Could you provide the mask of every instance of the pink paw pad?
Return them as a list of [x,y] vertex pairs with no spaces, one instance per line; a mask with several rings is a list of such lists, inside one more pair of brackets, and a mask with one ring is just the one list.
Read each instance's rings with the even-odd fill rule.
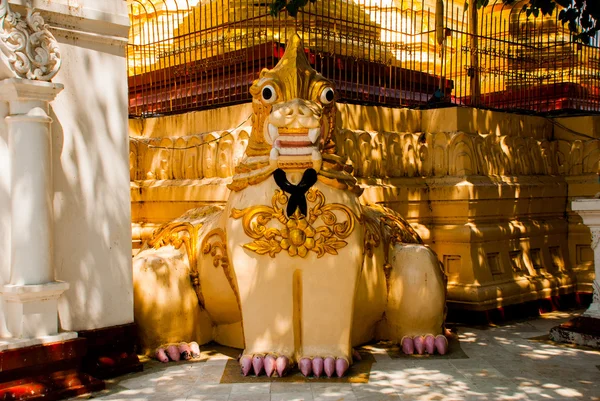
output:
[[264,359],[264,364],[265,374],[269,377],[271,377],[276,370],[276,362],[277,358],[275,356],[271,355],[267,355]]
[[344,358],[337,358],[336,362],[335,363],[335,369],[336,373],[339,378],[343,377],[345,373],[348,369],[349,365],[348,361]]
[[312,373],[312,363],[311,359],[307,358],[301,358],[298,364],[299,369],[304,376],[307,377]]
[[415,336],[413,339],[414,348],[416,352],[420,355],[424,354],[425,348],[425,341],[424,337],[420,336]]
[[424,340],[425,346],[425,350],[426,350],[428,354],[433,355],[435,351],[435,338],[433,335],[429,334],[430,335],[426,335]]
[[169,358],[173,361],[179,361],[180,359],[180,353],[178,347],[174,345],[169,345],[166,350],[166,352]]
[[261,374],[264,366],[264,358],[260,355],[255,355],[252,359],[252,366],[254,370],[255,375],[258,376]]
[[197,342],[194,341],[194,342],[189,343],[192,358],[195,358],[200,357],[200,348]]
[[312,361],[312,368],[314,376],[318,378],[323,374],[324,366],[324,362],[323,358],[319,357],[315,357]]
[[331,378],[335,372],[335,358],[331,357],[326,357],[324,361],[324,371],[328,378]]
[[446,354],[448,350],[448,342],[447,338],[443,335],[439,334],[441,335],[436,336],[435,339],[435,346],[439,354],[442,355]]
[[402,338],[401,342],[402,350],[405,354],[410,355],[414,354],[414,343],[411,337],[406,336]]
[[286,374],[290,367],[290,363],[289,359],[285,356],[279,356],[276,361],[276,369],[279,376],[279,377],[283,377]]
[[183,342],[178,345],[178,350],[180,354],[180,359],[183,360],[187,360],[191,359],[192,355],[191,349],[190,348],[188,344],[184,342]]
[[243,355],[240,359],[240,365],[243,376],[248,376],[248,375],[252,369],[252,359],[253,358],[248,355]]
[[155,355],[156,359],[160,361],[160,362],[167,363],[169,360],[164,348],[157,348],[155,352]]

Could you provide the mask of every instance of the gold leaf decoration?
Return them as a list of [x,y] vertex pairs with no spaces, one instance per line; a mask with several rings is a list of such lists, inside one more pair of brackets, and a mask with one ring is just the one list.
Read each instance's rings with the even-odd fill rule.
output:
[[[242,245],[247,249],[261,255],[268,255],[274,258],[279,252],[286,251],[291,256],[306,257],[310,252],[314,252],[319,258],[327,254],[337,255],[339,250],[345,247],[348,243],[344,240],[353,232],[356,225],[360,220],[350,208],[338,203],[326,204],[325,197],[322,192],[312,187],[305,196],[310,208],[307,216],[302,215],[298,208],[292,216],[287,217],[284,212],[284,208],[288,201],[287,195],[282,191],[277,189],[272,199],[271,206],[262,205],[249,207],[242,210],[232,208],[231,217],[235,219],[241,219],[244,232],[255,241]],[[321,226],[316,226],[318,219],[322,222]],[[338,221],[338,217],[343,217],[342,221]]]
[[384,260],[384,270],[389,264],[389,250],[391,246],[400,243],[408,243],[423,244],[422,240],[418,234],[409,223],[404,220],[399,214],[388,208],[377,205],[363,206],[362,222],[365,224],[365,234],[363,246],[363,254],[368,257],[372,257],[376,248],[383,244]]

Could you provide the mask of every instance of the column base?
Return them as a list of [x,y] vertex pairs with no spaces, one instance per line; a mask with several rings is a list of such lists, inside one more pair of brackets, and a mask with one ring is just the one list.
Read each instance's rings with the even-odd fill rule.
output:
[[86,340],[77,338],[70,340],[9,350],[0,351],[0,400],[53,401],[61,399],[74,397],[82,394],[105,389],[105,382],[80,371],[80,367],[86,351]]
[[141,364],[135,351],[135,345],[138,340],[137,333],[137,328],[135,324],[131,323],[122,325],[90,330],[78,331],[78,337],[87,341],[87,352],[83,360],[82,371],[100,379],[106,379],[134,372],[139,372],[143,370],[143,365]]
[[568,343],[600,349],[600,319],[584,316],[580,316],[550,330],[550,338],[554,341],[559,342]]
[[44,336],[33,338],[0,338],[0,351],[11,350],[39,345],[41,345],[59,342],[75,339],[78,335],[77,332],[63,332],[52,335]]
[[597,322],[600,322],[600,303],[596,301],[592,303],[589,307],[582,315],[582,316],[591,318],[596,319]]
[[35,285],[5,285],[0,289],[5,305],[5,313],[7,328],[13,339],[29,339],[40,338],[57,335],[58,333],[58,318],[57,307],[58,299],[69,287],[69,283],[57,281]]

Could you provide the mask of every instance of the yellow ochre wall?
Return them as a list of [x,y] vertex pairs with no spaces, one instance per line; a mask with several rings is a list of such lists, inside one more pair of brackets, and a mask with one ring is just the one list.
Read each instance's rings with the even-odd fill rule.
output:
[[[473,310],[483,310],[578,291],[591,292],[593,268],[589,231],[569,208],[572,198],[590,196],[599,192],[598,167],[600,152],[598,141],[575,133],[598,137],[600,117],[569,117],[552,119],[460,107],[426,110],[418,110],[339,104],[337,141],[338,153],[351,161],[364,192],[363,203],[380,203],[401,213],[415,228],[444,264],[448,278],[448,300],[451,307]],[[230,193],[226,187],[250,135],[250,103],[218,109],[143,120],[130,120],[130,168],[134,253],[159,225],[175,218],[191,208],[209,204],[223,204]]]

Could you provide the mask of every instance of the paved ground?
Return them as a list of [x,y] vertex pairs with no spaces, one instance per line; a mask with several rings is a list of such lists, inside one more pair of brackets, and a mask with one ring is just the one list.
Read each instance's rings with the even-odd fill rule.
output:
[[276,379],[272,382],[221,383],[227,361],[231,358],[223,354],[215,354],[200,361],[163,364],[153,361],[145,363],[145,372],[123,376],[110,382],[106,391],[91,395],[95,399],[131,401],[191,401],[212,400],[216,401],[343,400],[579,400],[600,400],[600,352],[556,344],[534,338],[547,335],[550,328],[572,317],[576,313],[552,312],[539,318],[520,321],[493,327],[457,326],[462,353],[461,358],[392,358],[386,350],[377,345],[369,347],[376,361],[372,366],[368,383],[330,383],[317,379],[310,379],[303,383],[280,382]]

